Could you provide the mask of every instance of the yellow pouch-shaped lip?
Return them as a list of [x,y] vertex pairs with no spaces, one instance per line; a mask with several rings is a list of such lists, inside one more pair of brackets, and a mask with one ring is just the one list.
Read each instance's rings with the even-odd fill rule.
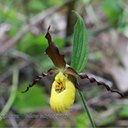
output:
[[72,82],[61,72],[60,72],[56,75],[55,80],[54,82],[53,82],[51,91],[50,104],[52,110],[57,113],[63,113],[68,110],[73,103],[74,103],[75,95],[75,88]]

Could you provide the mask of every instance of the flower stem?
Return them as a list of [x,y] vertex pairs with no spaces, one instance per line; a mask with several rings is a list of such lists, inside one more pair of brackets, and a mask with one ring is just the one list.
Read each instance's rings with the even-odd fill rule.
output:
[[89,119],[92,126],[92,128],[96,128],[95,124],[91,116],[91,112],[90,114],[89,109],[85,99],[82,93],[83,92],[81,92],[78,90],[80,96],[82,100],[85,110],[87,113]]

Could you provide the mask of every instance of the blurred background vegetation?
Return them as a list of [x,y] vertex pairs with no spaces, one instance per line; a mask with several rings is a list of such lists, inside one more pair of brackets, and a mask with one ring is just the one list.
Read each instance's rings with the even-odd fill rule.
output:
[[128,0],[60,0],[5,0],[0,0],[0,109],[2,118],[0,118],[0,127],[12,127],[16,128],[23,127],[84,127],[91,127],[87,116],[84,112],[79,95],[76,98],[75,104],[72,107],[67,113],[60,115],[53,113],[50,108],[49,103],[50,90],[53,79],[53,77],[46,77],[26,93],[21,93],[33,79],[36,75],[46,71],[50,68],[55,66],[44,52],[47,47],[47,41],[44,37],[45,34],[49,25],[51,25],[51,32],[54,42],[65,56],[67,63],[70,63],[72,43],[72,36],[74,25],[76,21],[76,18],[72,12],[73,9],[80,13],[83,18],[88,29],[89,37],[89,51],[88,64],[86,65],[85,72],[93,73],[97,79],[100,77],[105,79],[112,87],[117,89],[124,93],[125,97],[121,99],[117,94],[108,92],[103,88],[90,84],[85,80],[80,80],[80,84],[84,90],[84,94],[87,100],[95,122],[97,127],[123,127],[128,126],[128,48]]

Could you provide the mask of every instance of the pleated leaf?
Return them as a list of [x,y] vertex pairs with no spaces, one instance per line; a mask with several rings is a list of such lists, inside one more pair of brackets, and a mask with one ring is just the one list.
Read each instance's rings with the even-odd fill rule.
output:
[[88,33],[83,19],[76,11],[75,13],[77,17],[77,21],[74,28],[73,39],[73,47],[72,54],[71,65],[77,72],[81,72],[84,69],[87,62],[88,52]]

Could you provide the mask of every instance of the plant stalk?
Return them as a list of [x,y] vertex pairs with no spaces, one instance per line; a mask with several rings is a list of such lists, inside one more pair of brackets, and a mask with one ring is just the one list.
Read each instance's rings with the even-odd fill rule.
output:
[[82,93],[83,92],[81,92],[78,90],[80,96],[82,100],[85,110],[87,113],[89,119],[92,126],[92,128],[96,128],[95,124],[93,120],[90,112],[89,113],[89,109],[85,99]]

